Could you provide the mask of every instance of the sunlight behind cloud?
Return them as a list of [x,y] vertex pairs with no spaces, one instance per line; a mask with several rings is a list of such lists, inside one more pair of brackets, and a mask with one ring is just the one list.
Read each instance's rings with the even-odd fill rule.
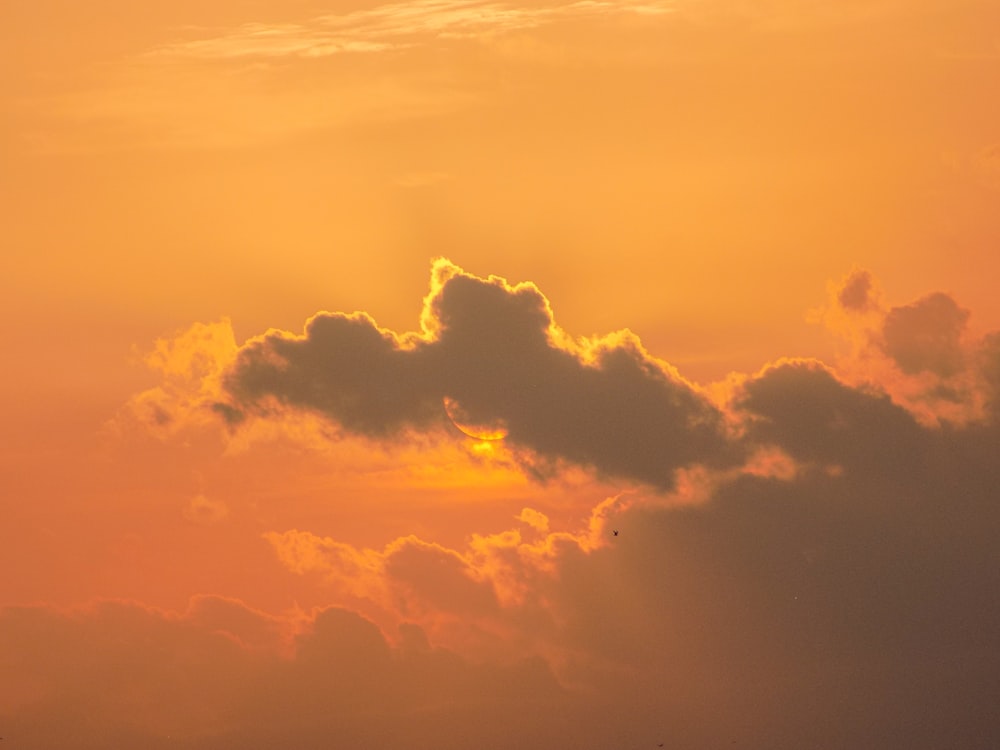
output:
[[0,378],[0,745],[38,750],[315,748],[437,750],[668,749],[993,750],[1000,733],[1000,295],[996,294],[1000,171],[996,0],[252,0],[35,0],[5,4],[0,25],[0,237],[3,256],[0,332],[7,353]]

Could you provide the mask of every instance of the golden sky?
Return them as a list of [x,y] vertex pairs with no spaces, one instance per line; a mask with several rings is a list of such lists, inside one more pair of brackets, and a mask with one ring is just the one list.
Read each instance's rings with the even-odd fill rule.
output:
[[644,0],[375,2],[40,0],[5,3],[0,15],[0,334],[5,342],[0,411],[0,733],[12,748],[525,748],[988,748],[997,745],[996,676],[1000,671],[1000,295],[1000,6],[990,0]]

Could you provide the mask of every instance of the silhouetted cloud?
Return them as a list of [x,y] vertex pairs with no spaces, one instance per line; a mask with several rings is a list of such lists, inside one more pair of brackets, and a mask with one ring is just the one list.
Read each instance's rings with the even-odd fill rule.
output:
[[366,314],[321,313],[310,319],[302,336],[275,331],[244,345],[224,382],[233,399],[228,409],[263,412],[277,405],[317,412],[347,431],[376,438],[396,437],[408,430],[437,430],[449,424],[443,400],[454,399],[472,422],[504,424],[508,443],[551,461],[570,461],[609,474],[669,488],[675,469],[693,463],[734,464],[740,456],[727,437],[724,415],[706,396],[644,350],[637,338],[627,331],[588,341],[572,341],[556,326],[547,300],[533,284],[510,285],[501,278],[480,279],[443,260],[434,265],[431,293],[426,297],[421,334],[400,334],[380,329]]
[[878,469],[919,459],[919,445],[923,438],[918,423],[910,413],[896,404],[883,391],[853,387],[840,382],[827,368],[815,361],[785,363],[771,367],[745,384],[736,404],[752,416],[749,428],[750,441],[777,445],[798,460],[838,467],[873,467]]
[[984,380],[986,405],[994,423],[1000,422],[1000,332],[995,332],[985,336],[976,355],[977,366],[982,374]]
[[[505,424],[506,442],[563,468],[570,461],[624,478],[627,489],[600,501],[580,500],[570,521],[524,506],[497,529],[474,527],[451,545],[407,533],[374,550],[301,527],[263,533],[288,576],[310,576],[330,606],[278,615],[262,613],[233,598],[198,596],[182,614],[116,601],[64,612],[36,606],[0,609],[0,650],[22,689],[0,693],[3,728],[35,747],[164,746],[179,740],[198,750],[259,746],[460,748],[657,746],[775,748],[991,748],[1000,730],[994,703],[1000,664],[1000,461],[1000,344],[995,333],[972,342],[963,335],[966,313],[949,296],[933,294],[909,306],[885,306],[870,275],[856,270],[831,295],[838,324],[858,324],[852,376],[816,360],[785,359],[728,382],[728,402],[715,405],[626,333],[577,342],[556,326],[547,301],[533,285],[478,278],[440,261],[417,334],[385,332],[365,315],[319,314],[300,336],[273,331],[240,347],[220,378],[221,358],[208,357],[198,376],[175,377],[163,407],[187,416],[227,393],[240,430],[302,410],[374,441],[452,429],[441,401],[455,398],[472,420]],[[914,406],[932,386],[954,381],[981,409],[962,421],[927,420]],[[181,346],[182,362],[203,361]],[[198,344],[213,351],[214,334]]]
[[945,377],[957,373],[964,365],[962,348],[960,340],[970,313],[959,307],[951,297],[940,292],[923,298],[914,304],[891,309],[886,316],[883,327],[884,349],[903,371],[910,374],[926,371]]

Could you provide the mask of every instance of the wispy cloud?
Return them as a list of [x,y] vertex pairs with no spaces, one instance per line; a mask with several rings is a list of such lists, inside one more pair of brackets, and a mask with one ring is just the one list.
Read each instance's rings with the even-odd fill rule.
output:
[[500,277],[476,278],[444,259],[434,264],[431,294],[425,299],[421,334],[399,334],[379,328],[368,315],[321,313],[310,319],[303,337],[274,331],[245,345],[225,379],[229,397],[223,408],[233,422],[277,408],[312,411],[341,425],[348,432],[380,439],[398,437],[412,430],[436,430],[450,425],[443,403],[448,399],[459,402],[473,424],[505,423],[508,443],[541,459],[532,470],[549,475],[545,465],[566,462],[595,468],[604,475],[628,477],[667,488],[673,484],[675,469],[696,462],[731,464],[739,459],[739,450],[727,444],[722,415],[708,399],[667,365],[648,355],[632,332],[623,331],[593,340],[574,342],[555,325],[547,300],[532,283],[510,286]]
[[518,7],[511,4],[473,0],[419,0],[415,2],[388,4],[369,9],[339,14],[327,14],[299,23],[247,23],[213,34],[161,46],[148,53],[153,58],[193,58],[223,60],[244,58],[323,57],[344,53],[361,53],[403,48],[419,45],[430,39],[452,39],[475,38],[534,28],[565,18],[600,17],[620,14],[659,15],[671,12],[672,4],[659,0],[644,2],[606,2],[602,0],[588,0],[544,7]]

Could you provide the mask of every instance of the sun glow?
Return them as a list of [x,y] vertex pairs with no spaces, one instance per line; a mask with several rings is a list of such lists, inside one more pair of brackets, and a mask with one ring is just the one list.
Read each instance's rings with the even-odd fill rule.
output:
[[1000,732],[995,696],[1000,664],[1000,306],[1000,136],[999,0],[759,0],[217,0],[5,2],[1,19],[0,88],[0,342],[0,571],[0,709],[0,749],[330,747],[422,750],[791,747],[983,747]]
[[461,432],[472,439],[479,441],[498,441],[508,436],[508,429],[503,420],[497,419],[485,421],[478,419],[460,404],[456,399],[446,396],[443,400],[444,409],[453,425]]

